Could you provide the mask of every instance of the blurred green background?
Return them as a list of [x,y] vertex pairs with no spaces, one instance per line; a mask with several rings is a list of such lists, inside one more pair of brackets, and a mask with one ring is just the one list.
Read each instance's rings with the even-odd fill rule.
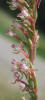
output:
[[[19,100],[21,99],[21,95],[25,95],[23,94],[22,94],[20,90],[19,91],[19,87],[18,89],[16,84],[16,87],[14,84],[14,87],[11,83],[13,79],[13,76],[11,72],[11,63],[10,63],[13,57],[12,51],[11,47],[10,47],[13,42],[15,42],[15,39],[11,38],[6,36],[6,33],[9,28],[11,28],[12,22],[16,15],[14,11],[12,12],[9,8],[8,3],[7,5],[7,0],[1,0],[0,3],[0,100]],[[37,30],[38,29],[40,36],[39,44],[37,50],[37,55],[35,65],[35,67],[39,69],[39,70],[40,71],[36,72],[37,76],[37,78],[39,85],[39,96],[40,100],[44,100],[43,99],[45,100],[45,0],[42,0],[42,1],[38,10],[38,17],[36,25]]]

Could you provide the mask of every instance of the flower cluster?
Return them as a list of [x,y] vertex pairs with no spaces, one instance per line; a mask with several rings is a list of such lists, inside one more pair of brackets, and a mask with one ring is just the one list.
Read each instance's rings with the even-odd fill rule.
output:
[[[38,41],[39,37],[38,32],[35,28],[35,26],[37,18],[37,8],[40,4],[40,1],[38,0],[11,0],[11,2],[9,2],[9,6],[13,11],[14,9],[14,11],[18,9],[19,10],[21,11],[17,14],[17,15],[14,21],[13,22],[12,26],[13,28],[12,30],[8,30],[7,35],[13,36],[12,37],[17,39],[19,42],[18,44],[12,44],[12,48],[14,49],[14,53],[17,54],[21,53],[25,56],[24,59],[20,59],[22,60],[18,62],[18,61],[15,60],[17,59],[13,59],[12,63],[13,67],[12,66],[12,71],[14,74],[14,79],[15,79],[14,83],[15,83],[19,82],[19,86],[23,92],[24,91],[25,91],[29,93],[30,95],[30,100],[37,100],[38,98],[37,94],[37,90],[38,90],[36,77],[34,67],[33,69],[33,65],[36,53],[36,45]],[[26,42],[22,37],[21,39],[19,35],[16,34],[21,32],[25,37],[26,38]],[[26,80],[26,83],[23,79],[24,76]],[[23,98],[22,96],[22,100],[25,100],[24,96]]]

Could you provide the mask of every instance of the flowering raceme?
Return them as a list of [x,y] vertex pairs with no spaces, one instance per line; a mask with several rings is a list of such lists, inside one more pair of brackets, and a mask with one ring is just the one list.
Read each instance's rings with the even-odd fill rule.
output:
[[[36,77],[35,72],[36,69],[33,68],[33,66],[36,54],[36,45],[38,42],[39,36],[37,30],[36,31],[35,26],[37,18],[37,7],[39,6],[40,2],[39,0],[11,0],[11,2],[8,2],[9,4],[10,9],[14,10],[14,11],[18,9],[18,10],[21,12],[17,13],[17,15],[14,21],[13,20],[12,28],[13,28],[12,30],[8,30],[7,35],[12,36],[12,37],[17,39],[19,42],[18,44],[12,44],[12,46],[10,46],[14,49],[14,53],[16,54],[20,54],[21,52],[24,56],[24,58],[20,58],[22,59],[20,61],[16,61],[16,59],[13,59],[12,63],[11,61],[12,65],[12,70],[11,70],[14,74],[14,79],[15,79],[14,83],[15,83],[19,82],[19,86],[24,93],[25,90],[28,94],[29,92],[30,98],[30,100],[38,100],[38,89]],[[25,40],[22,38],[20,38],[19,34],[20,32],[24,35],[26,40]],[[22,100],[25,100],[25,98],[23,95]],[[25,76],[25,82],[23,79]],[[18,36],[17,34],[18,32]]]

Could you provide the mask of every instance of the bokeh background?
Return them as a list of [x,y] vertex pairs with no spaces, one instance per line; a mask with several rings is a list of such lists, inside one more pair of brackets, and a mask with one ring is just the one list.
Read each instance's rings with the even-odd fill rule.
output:
[[[0,0],[0,100],[21,100],[21,95],[25,95],[18,89],[20,88],[17,88],[17,85],[12,85],[11,83],[13,80],[13,75],[11,71],[11,65],[12,67],[11,62],[12,60],[14,55],[12,53],[13,50],[11,48],[11,44],[15,42],[16,41],[12,38],[6,36],[6,33],[9,28],[11,28],[12,22],[16,15],[15,12],[10,10],[8,4],[7,5],[7,0]],[[38,30],[40,35],[39,46],[38,44],[36,59],[35,64],[35,68],[38,68],[38,71],[36,72],[37,76],[37,78],[39,86],[39,99],[41,100],[45,100],[45,0],[42,0],[39,8],[38,9],[38,18],[36,23],[36,27]],[[19,55],[18,59],[19,58],[23,55]],[[18,12],[17,10],[16,14]],[[17,58],[15,55],[16,59],[17,59]]]

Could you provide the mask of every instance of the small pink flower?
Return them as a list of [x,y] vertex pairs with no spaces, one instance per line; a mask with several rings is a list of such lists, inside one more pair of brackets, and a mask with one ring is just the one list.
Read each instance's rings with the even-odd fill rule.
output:
[[11,70],[13,72],[16,70],[16,66],[14,65]]
[[12,62],[10,63],[15,64],[16,64],[16,60],[14,58]]
[[14,38],[19,40],[22,41],[22,39],[17,36],[16,37],[16,33],[15,35],[11,30],[8,30],[8,32],[6,34],[13,37]]
[[25,100],[25,97],[23,95],[22,100]]
[[11,2],[11,6],[9,7],[14,8],[16,8],[18,4],[18,3],[14,1],[16,0],[12,0]]
[[27,74],[30,74],[31,73],[31,69],[29,68],[28,67]]
[[17,71],[15,74],[14,72],[14,76],[15,80],[18,80],[19,79],[19,75]]
[[28,69],[28,65],[27,67],[26,64],[22,63],[24,64],[22,64],[24,69]]
[[30,16],[29,15],[27,11],[23,9],[19,15],[18,13],[18,17],[22,18]]
[[22,12],[21,12],[25,17],[29,16],[28,12],[26,10],[22,10]]
[[20,86],[21,90],[24,90],[25,86],[25,84],[21,83],[20,82]]
[[18,50],[22,48],[21,45],[13,44],[12,43],[12,48],[17,49]]
[[21,26],[15,19],[13,22],[13,26],[17,28],[21,27]]
[[10,30],[7,31],[9,32],[5,33],[10,36],[13,36],[13,32]]
[[28,69],[28,67],[25,63],[21,62],[19,62],[17,63],[19,68],[26,70]]

